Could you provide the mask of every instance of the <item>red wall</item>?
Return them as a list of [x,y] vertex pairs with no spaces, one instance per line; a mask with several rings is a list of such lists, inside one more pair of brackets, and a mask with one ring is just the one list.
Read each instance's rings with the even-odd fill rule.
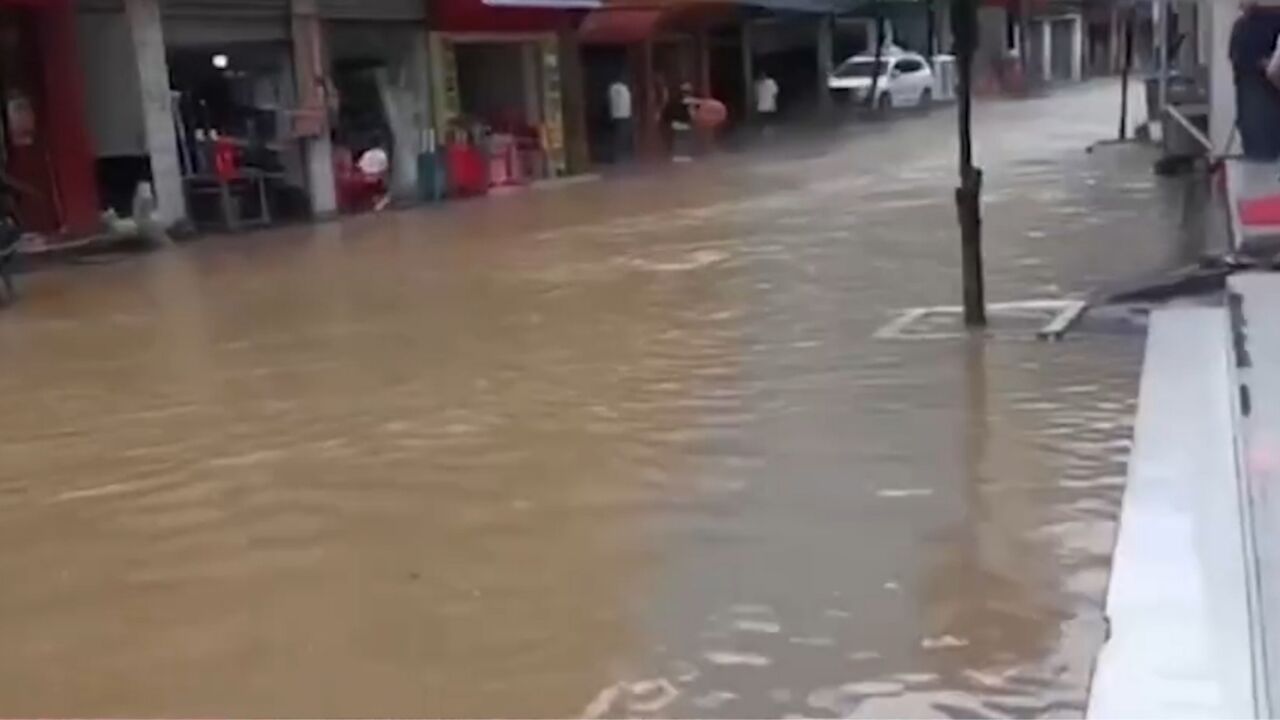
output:
[[71,0],[0,0],[0,22],[19,28],[19,67],[5,73],[5,81],[30,98],[35,111],[36,130],[33,142],[29,146],[9,147],[8,173],[41,191],[43,198],[23,197],[20,203],[21,220],[29,229],[47,233],[86,234],[99,229],[99,204],[92,146],[87,126],[82,75],[78,64],[74,12]]

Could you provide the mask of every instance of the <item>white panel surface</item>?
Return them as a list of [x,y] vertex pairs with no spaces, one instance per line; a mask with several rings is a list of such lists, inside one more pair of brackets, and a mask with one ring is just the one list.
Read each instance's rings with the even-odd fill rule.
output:
[[1240,489],[1237,481],[1232,373],[1228,362],[1230,337],[1226,312],[1217,308],[1185,307],[1157,311],[1151,320],[1134,441],[1106,608],[1111,634],[1098,660],[1087,714],[1092,718],[1255,718],[1252,645]]

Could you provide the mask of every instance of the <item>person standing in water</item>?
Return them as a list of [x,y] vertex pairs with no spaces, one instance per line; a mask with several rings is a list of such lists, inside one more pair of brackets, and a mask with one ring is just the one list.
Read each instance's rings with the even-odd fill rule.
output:
[[686,162],[692,159],[693,132],[692,117],[697,100],[693,97],[693,87],[691,83],[681,83],[678,95],[671,98],[664,110],[664,122],[670,130],[672,159],[677,162]]
[[778,108],[778,98],[780,91],[778,84],[767,72],[761,71],[757,78],[754,88],[756,111],[762,135],[768,136],[772,131]]
[[1242,12],[1232,28],[1229,49],[1236,94],[1236,122],[1240,135],[1243,153],[1247,159],[1262,160],[1280,160],[1280,89],[1267,78],[1267,67],[1280,33],[1280,13],[1260,9],[1255,0],[1246,0],[1241,4]]
[[613,147],[613,163],[622,163],[631,158],[634,138],[632,95],[630,88],[623,78],[619,77],[610,84],[608,91],[608,99]]

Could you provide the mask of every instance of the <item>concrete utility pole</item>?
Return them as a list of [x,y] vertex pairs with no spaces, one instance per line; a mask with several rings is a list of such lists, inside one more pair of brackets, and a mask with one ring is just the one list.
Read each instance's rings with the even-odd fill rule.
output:
[[329,87],[324,46],[324,35],[316,0],[293,0],[290,4],[295,75],[297,80],[300,105],[315,115],[314,124],[303,143],[313,213],[320,218],[331,216],[337,212],[337,201],[328,118]]
[[959,173],[961,185],[954,191],[961,234],[961,248],[964,320],[968,327],[981,327],[987,324],[981,245],[981,199],[982,171],[973,164],[972,141],[972,72],[977,39],[977,0],[952,0],[951,18],[956,51],[958,90]]
[[159,0],[126,0],[124,7],[135,52],[136,65],[141,93],[145,136],[156,206],[154,219],[163,226],[185,220],[187,212],[175,127],[175,120]]
[[1023,90],[1029,92],[1034,86],[1038,86],[1039,82],[1035,80],[1029,65],[1030,55],[1030,19],[1032,7],[1031,0],[1020,0],[1018,7],[1018,58],[1023,85]]
[[873,59],[873,68],[870,88],[867,98],[867,107],[874,112],[879,110],[878,86],[884,64],[883,58],[884,52],[884,40],[886,33],[886,28],[880,5],[876,2],[873,6],[874,12],[874,25],[875,41]]
[[817,18],[816,57],[818,71],[817,86],[817,106],[820,116],[825,119],[829,118],[832,110],[832,101],[831,92],[828,85],[833,68],[833,16],[829,14],[823,14]]
[[1128,130],[1129,83],[1132,69],[1133,55],[1134,26],[1136,22],[1136,14],[1134,9],[1131,5],[1124,15],[1122,70],[1121,81],[1121,108],[1118,135],[1118,140],[1123,141],[1127,140]]

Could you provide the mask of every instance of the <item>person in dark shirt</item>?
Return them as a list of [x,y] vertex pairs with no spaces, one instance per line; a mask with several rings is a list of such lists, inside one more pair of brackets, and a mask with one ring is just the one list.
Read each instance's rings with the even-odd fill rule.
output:
[[693,88],[691,84],[686,82],[681,84],[679,93],[670,100],[663,112],[663,121],[669,130],[671,151],[673,158],[678,161],[686,161],[692,158],[692,118],[693,108],[696,102],[693,96]]
[[1245,158],[1260,160],[1280,160],[1280,90],[1266,78],[1266,65],[1276,45],[1276,40],[1280,32],[1280,13],[1260,9],[1254,0],[1247,0],[1242,5],[1242,12],[1232,28],[1229,49],[1235,83],[1237,122]]

